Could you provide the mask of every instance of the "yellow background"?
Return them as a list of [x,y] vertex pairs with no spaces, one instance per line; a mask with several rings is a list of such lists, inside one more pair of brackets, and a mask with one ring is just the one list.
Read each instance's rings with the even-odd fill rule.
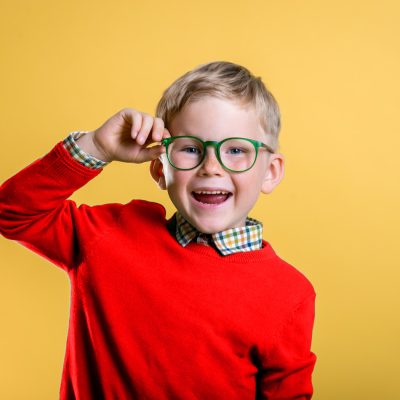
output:
[[[286,176],[273,195],[261,197],[252,215],[263,220],[265,237],[282,257],[293,264],[313,282],[317,295],[313,348],[318,358],[313,378],[316,400],[392,400],[400,398],[399,246],[400,62],[400,8],[397,1],[340,0],[336,1],[148,1],[1,1],[0,20],[1,59],[0,70],[1,103],[0,176],[1,182],[44,154],[73,130],[93,130],[122,108],[131,107],[152,114],[163,90],[176,78],[201,63],[217,60],[228,60],[242,64],[261,77],[277,98],[282,111],[281,150],[286,156]],[[0,399],[57,399],[66,341],[69,306],[69,282],[65,273],[20,245],[0,237]],[[99,176],[73,195],[77,203],[100,204],[107,202],[126,202],[135,197],[163,202],[171,215],[173,208],[165,193],[158,190],[144,165],[113,163]]]

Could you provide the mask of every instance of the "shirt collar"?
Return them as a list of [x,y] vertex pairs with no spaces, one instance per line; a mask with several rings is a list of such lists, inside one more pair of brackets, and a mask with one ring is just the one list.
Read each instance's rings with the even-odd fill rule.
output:
[[246,218],[246,225],[242,227],[233,228],[212,234],[205,234],[200,232],[193,226],[178,212],[176,212],[176,228],[175,235],[178,242],[184,247],[192,241],[213,246],[223,255],[227,255],[239,252],[243,252],[262,249],[262,231],[263,227],[261,222],[252,218]]

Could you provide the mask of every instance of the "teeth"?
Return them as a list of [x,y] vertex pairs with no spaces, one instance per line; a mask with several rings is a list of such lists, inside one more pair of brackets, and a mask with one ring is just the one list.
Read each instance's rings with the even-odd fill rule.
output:
[[226,191],[195,191],[195,193],[200,194],[221,194],[225,195],[230,193]]

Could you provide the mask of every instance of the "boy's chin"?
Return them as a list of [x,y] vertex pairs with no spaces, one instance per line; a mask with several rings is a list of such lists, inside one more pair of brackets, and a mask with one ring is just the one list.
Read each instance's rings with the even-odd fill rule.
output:
[[201,233],[208,234],[214,234],[218,232],[222,231],[225,229],[213,228],[207,228],[197,227],[197,230],[201,232]]
[[218,215],[210,216],[204,215],[190,215],[187,213],[180,211],[183,217],[194,227],[200,232],[206,234],[213,234],[231,229],[237,227],[241,227],[245,225],[246,221],[246,216],[240,216],[240,218],[232,219],[226,218],[226,215]]
[[193,224],[197,230],[205,234],[212,234],[227,230],[233,228],[227,224],[219,224],[214,222],[216,221],[213,221],[209,223],[202,222],[198,222]]
[[211,234],[216,233],[222,230],[218,225],[219,224],[211,223],[206,223],[202,221],[188,221],[200,232],[206,234]]

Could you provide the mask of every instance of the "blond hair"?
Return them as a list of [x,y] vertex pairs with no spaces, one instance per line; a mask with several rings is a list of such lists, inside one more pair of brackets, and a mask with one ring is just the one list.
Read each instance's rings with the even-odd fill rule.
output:
[[236,101],[245,106],[249,105],[254,107],[260,119],[261,127],[270,138],[270,146],[276,151],[278,147],[278,138],[281,124],[279,106],[273,95],[266,87],[262,81],[261,77],[254,76],[247,68],[231,62],[223,61],[216,61],[202,64],[187,72],[172,83],[164,92],[157,105],[155,115],[163,120],[166,128],[168,129],[172,120],[187,103],[194,102],[205,96],[211,96]]

